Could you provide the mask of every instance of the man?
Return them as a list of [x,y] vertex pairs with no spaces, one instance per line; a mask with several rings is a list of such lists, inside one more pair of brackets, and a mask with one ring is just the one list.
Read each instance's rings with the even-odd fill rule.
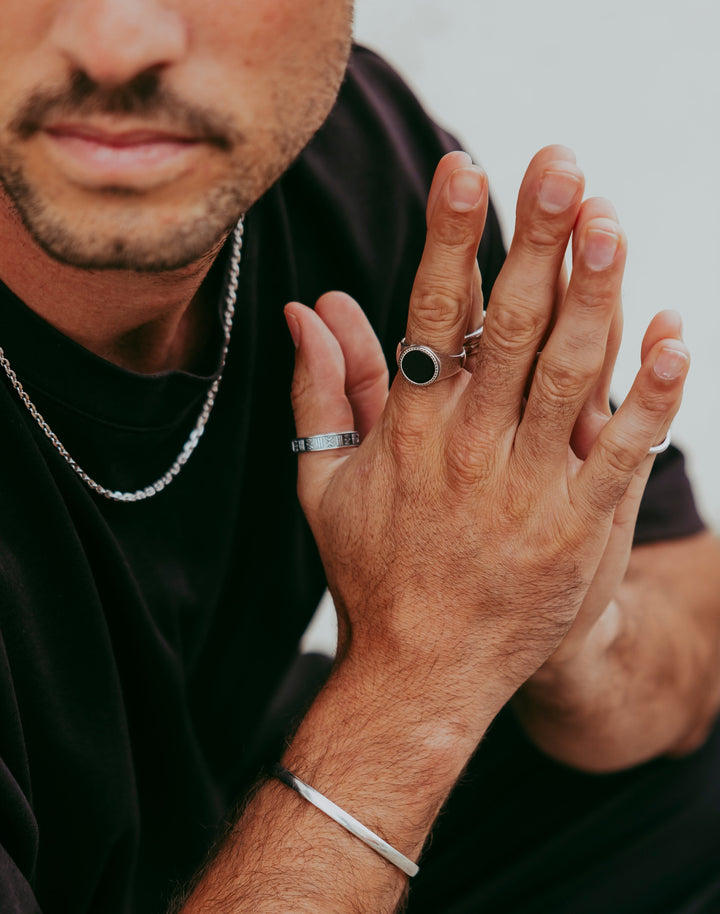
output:
[[[552,770],[520,803],[526,784],[514,784],[498,800],[509,825],[496,873],[477,873],[496,839],[467,825],[487,811],[487,782],[480,776],[452,798],[410,896],[411,910],[592,910],[596,853],[608,860],[619,820],[665,845],[664,873],[638,871],[634,844],[624,835],[621,873],[638,872],[638,886],[615,883],[612,910],[640,910],[668,905],[668,879],[682,874],[673,911],[711,903],[717,850],[717,810],[701,840],[689,840],[689,860],[672,842],[683,822],[672,810],[647,811],[695,790],[692,805],[710,811],[708,759],[717,758],[717,734],[708,739],[718,706],[717,544],[701,530],[676,451],[661,454],[629,557],[640,499],[661,441],[666,441],[688,366],[678,316],[664,312],[648,328],[637,384],[612,419],[606,401],[620,327],[619,293],[626,243],[610,203],[582,200],[583,179],[571,152],[550,146],[532,161],[519,195],[517,233],[503,269],[484,174],[429,122],[400,81],[376,58],[358,50],[336,101],[350,51],[351,3],[348,0],[260,0],[254,3],[200,4],[196,0],[24,0],[5,8],[0,86],[0,272],[3,280],[2,653],[0,656],[3,911],[160,911],[199,867],[223,819],[226,834],[176,907],[182,911],[395,911],[428,833],[479,742],[471,767],[481,771],[496,732],[511,754]],[[321,297],[314,312],[293,301],[284,311],[297,352],[293,396],[298,450],[329,434],[321,453],[299,454],[299,492],[339,611],[339,654],[328,682],[312,702],[282,756],[278,776],[259,776],[273,756],[265,738],[270,706],[324,584],[324,575],[295,497],[287,401],[292,346],[283,329],[282,305],[295,299],[313,301],[329,288],[342,288],[362,301],[388,358],[402,336],[403,371],[387,395],[387,365],[368,320],[343,292]],[[533,797],[546,801],[545,783],[566,794],[581,813],[553,825],[537,817]],[[313,804],[329,807],[302,780],[369,829],[371,847],[357,837],[360,828],[334,822]],[[418,271],[424,228],[422,206],[435,162],[442,156],[427,202],[428,238]],[[571,236],[575,268],[566,282],[561,260]],[[241,231],[232,226],[247,211],[241,264]],[[621,772],[599,782],[587,772]],[[483,295],[490,300],[481,340]]]

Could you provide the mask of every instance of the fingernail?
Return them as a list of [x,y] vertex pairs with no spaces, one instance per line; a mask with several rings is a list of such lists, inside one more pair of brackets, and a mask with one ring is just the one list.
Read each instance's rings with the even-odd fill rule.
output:
[[540,205],[547,212],[556,214],[565,211],[572,203],[581,189],[581,180],[576,174],[560,171],[548,171],[543,175],[538,194]]
[[286,311],[285,316],[289,331],[296,349],[300,346],[300,324],[296,317],[292,314]]
[[475,208],[483,196],[485,184],[485,176],[483,171],[475,166],[459,169],[453,172],[449,181],[448,191],[450,204],[453,210],[457,212],[467,212]]
[[663,348],[659,354],[653,366],[654,373],[663,380],[670,381],[675,380],[683,374],[687,367],[689,362],[687,354],[680,350],[669,348]]
[[591,270],[600,271],[609,268],[614,261],[618,248],[620,239],[616,233],[603,230],[591,229],[586,233],[584,249],[584,258],[587,265]]

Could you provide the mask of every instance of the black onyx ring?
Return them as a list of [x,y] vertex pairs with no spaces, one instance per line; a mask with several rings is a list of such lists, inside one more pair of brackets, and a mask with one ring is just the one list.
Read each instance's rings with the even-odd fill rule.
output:
[[441,353],[424,344],[407,343],[404,337],[397,346],[396,360],[403,377],[415,386],[426,386],[451,377],[461,371],[468,357],[475,354],[479,347],[483,331],[483,324],[476,330],[464,336],[463,351],[456,355]]
[[439,381],[452,377],[463,369],[466,359],[466,352],[464,351],[456,355],[441,353],[434,350],[427,345],[408,343],[403,339],[398,345],[396,356],[397,365],[404,378],[410,383],[416,386],[427,386]]

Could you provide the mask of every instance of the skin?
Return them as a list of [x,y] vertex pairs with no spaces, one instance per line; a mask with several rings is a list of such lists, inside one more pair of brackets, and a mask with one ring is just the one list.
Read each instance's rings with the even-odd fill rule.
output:
[[[716,542],[708,535],[639,549],[629,558],[636,506],[653,461],[647,449],[662,438],[678,406],[689,363],[676,313],[662,313],[647,328],[640,371],[626,400],[612,419],[607,404],[607,380],[615,357],[625,241],[610,204],[596,199],[581,204],[582,178],[569,151],[551,146],[533,159],[520,191],[515,239],[489,305],[482,346],[472,370],[423,390],[396,379],[388,395],[386,370],[376,340],[356,302],[339,292],[322,297],[313,311],[295,302],[285,309],[298,352],[293,397],[299,435],[355,426],[365,435],[361,448],[300,456],[299,494],[323,554],[340,620],[339,655],[331,679],[306,715],[283,759],[284,764],[415,860],[443,801],[500,707],[514,697],[521,720],[540,747],[570,764],[592,771],[623,768],[659,754],[681,754],[699,746],[717,710],[720,622]],[[396,870],[276,781],[262,785],[187,901],[184,912],[216,910],[391,912],[402,909],[408,881]],[[446,351],[457,352],[473,306],[474,256],[485,216],[486,180],[460,153],[441,161],[430,196],[428,241],[411,300],[407,336]],[[564,208],[547,210],[539,196],[549,173],[573,177],[577,185]],[[571,236],[575,251],[573,273],[565,284],[561,255]],[[472,206],[452,193],[455,178],[478,194]]]
[[[4,281],[32,308],[68,335],[104,357],[136,370],[155,371],[185,364],[197,346],[204,301],[199,287],[230,226],[286,168],[324,119],[335,98],[350,47],[351,0],[261,0],[257,2],[162,2],[158,0],[12,0],[2,9],[6,25],[0,38],[4,66],[0,89],[0,173],[5,189],[0,199],[0,264]],[[131,113],[117,114],[121,104]]]
[[[390,391],[378,343],[358,305],[340,292],[324,296],[313,310],[293,302],[285,313],[298,350],[293,395],[298,435],[357,427],[365,439],[358,450],[300,455],[298,492],[321,551],[340,618],[340,651],[331,679],[312,706],[287,750],[284,764],[415,859],[441,806],[497,711],[512,698],[528,732],[545,751],[581,768],[608,770],[698,746],[718,709],[720,633],[718,548],[709,535],[631,551],[632,527],[652,460],[647,449],[662,439],[679,405],[689,362],[677,315],[663,312],[648,327],[635,386],[615,416],[609,417],[608,389],[621,329],[620,289],[627,243],[609,202],[583,199],[583,176],[569,150],[549,146],[533,159],[520,190],[515,238],[490,302],[481,348],[467,371],[422,391],[397,378]],[[191,364],[203,347],[205,293],[202,280],[231,223],[287,166],[333,104],[348,46],[351,5],[343,0],[260,0],[227,4],[189,0],[9,0],[0,37],[0,170],[7,189],[0,201],[0,268],[4,281],[38,313],[69,336],[119,365],[144,372]],[[405,877],[278,782],[262,783],[182,906],[182,911],[394,911],[403,902]],[[477,326],[482,308],[476,253],[487,209],[487,180],[462,152],[441,161],[428,200],[428,241],[410,303],[406,338],[456,353],[468,328]],[[572,276],[564,277],[562,262],[568,243],[575,250]],[[115,160],[112,172],[99,168],[95,145]]]

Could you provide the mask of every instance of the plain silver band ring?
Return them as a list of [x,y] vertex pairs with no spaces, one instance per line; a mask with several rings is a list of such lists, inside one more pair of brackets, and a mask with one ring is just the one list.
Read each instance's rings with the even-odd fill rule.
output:
[[669,429],[664,440],[659,444],[652,447],[648,450],[648,455],[656,455],[665,452],[669,447],[671,443],[671,432]]
[[344,432],[330,433],[301,438],[296,438],[291,441],[291,448],[293,453],[326,451],[348,447],[357,447],[360,443],[360,436],[358,432],[353,430]]
[[[469,356],[473,355],[479,347],[484,328],[484,321],[483,324],[477,329],[465,335],[463,343],[463,349],[468,357]],[[485,316],[486,312],[483,312],[483,321]]]

